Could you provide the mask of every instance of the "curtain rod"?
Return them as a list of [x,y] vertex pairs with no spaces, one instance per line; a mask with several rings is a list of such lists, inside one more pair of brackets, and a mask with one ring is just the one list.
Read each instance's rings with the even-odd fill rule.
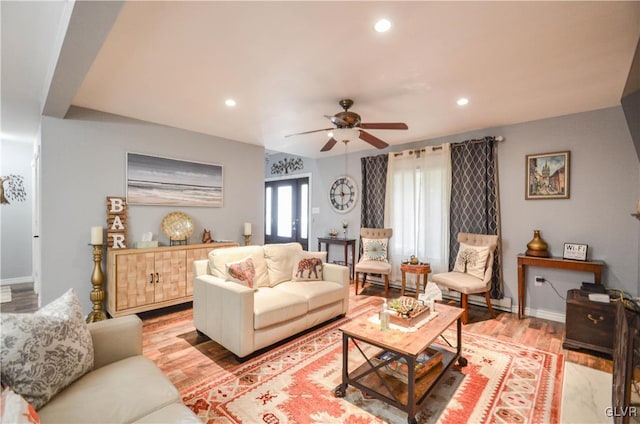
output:
[[[494,137],[487,137],[479,139],[474,139],[468,140],[461,142],[456,143],[452,143],[451,146],[458,146],[467,143],[477,143],[482,142],[489,138],[493,138],[495,140],[493,141],[501,142],[505,140],[503,136],[498,136]],[[434,146],[432,147],[432,151],[443,149],[442,148],[441,144],[440,146]]]

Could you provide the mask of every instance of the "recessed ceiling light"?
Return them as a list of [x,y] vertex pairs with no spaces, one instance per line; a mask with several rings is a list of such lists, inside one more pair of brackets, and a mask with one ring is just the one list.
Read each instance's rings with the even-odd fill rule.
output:
[[463,106],[468,104],[469,102],[470,101],[466,98],[461,98],[457,100],[457,103],[459,106]]
[[225,99],[225,103],[228,107],[232,107],[236,106],[236,101],[232,99],[227,99],[226,101]]
[[389,31],[391,27],[391,23],[389,20],[385,19],[381,19],[375,23],[374,28],[377,32],[385,32]]

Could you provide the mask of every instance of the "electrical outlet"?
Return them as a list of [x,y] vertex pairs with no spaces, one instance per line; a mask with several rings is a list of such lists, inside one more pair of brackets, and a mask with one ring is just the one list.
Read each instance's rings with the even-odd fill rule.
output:
[[538,287],[542,286],[545,281],[546,281],[544,277],[540,276],[535,276],[534,281],[535,279],[535,286]]

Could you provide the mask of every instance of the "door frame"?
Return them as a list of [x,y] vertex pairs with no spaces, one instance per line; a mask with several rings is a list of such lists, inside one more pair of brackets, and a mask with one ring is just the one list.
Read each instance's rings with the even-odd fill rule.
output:
[[[307,222],[309,223],[308,233],[309,237],[308,241],[309,245],[308,248],[310,251],[311,245],[311,237],[313,224],[312,217],[312,194],[313,182],[312,173],[298,173],[284,176],[272,177],[265,178],[264,182],[266,183],[270,182],[288,180],[304,178],[308,178],[309,190],[309,202]],[[263,187],[263,193],[264,191],[264,185]],[[263,215],[263,221],[264,219],[264,213]]]

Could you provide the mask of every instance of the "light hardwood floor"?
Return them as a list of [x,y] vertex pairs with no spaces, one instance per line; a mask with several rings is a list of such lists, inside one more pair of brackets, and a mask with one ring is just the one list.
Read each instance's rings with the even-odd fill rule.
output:
[[[192,323],[192,308],[188,304],[158,311],[153,311],[139,314],[143,320],[143,354],[155,361],[163,371],[179,389],[188,387],[222,370],[237,366],[239,362],[231,353],[206,337],[198,335]],[[607,372],[612,372],[612,360],[584,351],[563,350],[562,345],[564,334],[564,324],[537,318],[518,319],[516,314],[497,311],[498,315],[496,319],[491,318],[486,308],[471,305],[469,313],[469,323],[463,327],[463,331],[486,335],[507,341],[522,344],[543,350],[566,355],[564,360]],[[353,294],[353,283],[351,287],[350,310],[370,305],[381,305],[382,288],[369,285],[358,295]],[[390,297],[399,297],[399,290],[391,289]]]

